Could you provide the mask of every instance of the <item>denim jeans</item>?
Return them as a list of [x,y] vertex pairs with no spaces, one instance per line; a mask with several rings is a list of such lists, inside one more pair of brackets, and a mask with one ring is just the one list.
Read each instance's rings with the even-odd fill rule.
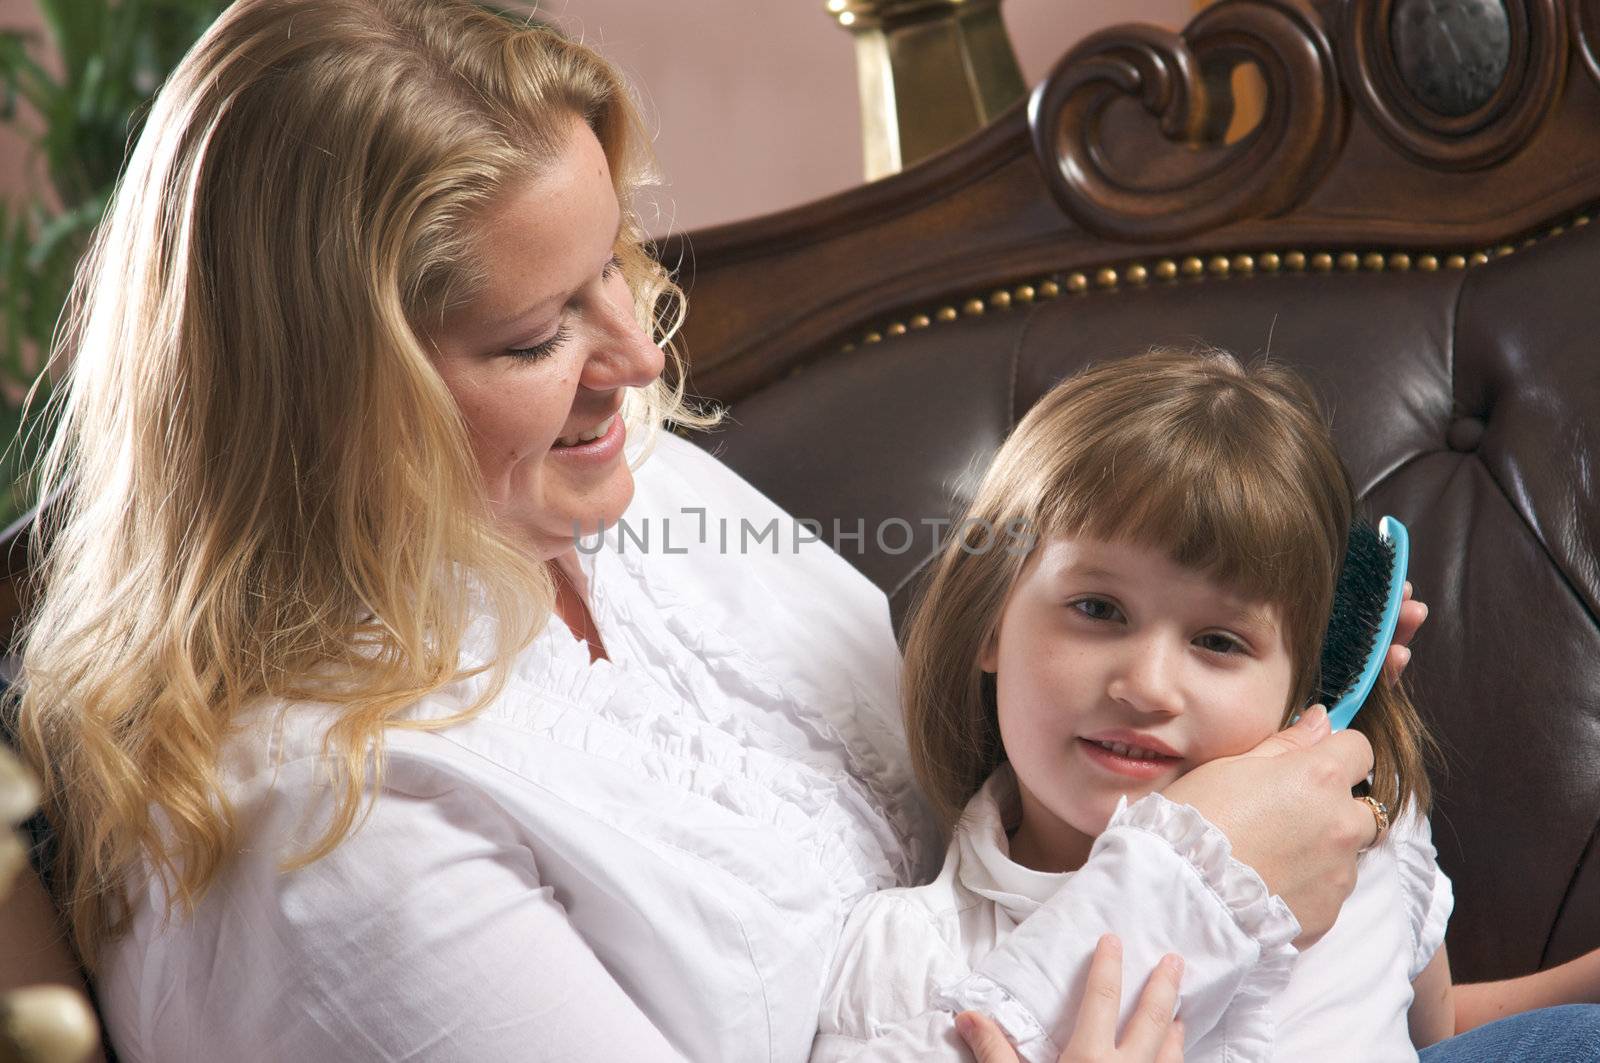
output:
[[1541,1063],[1590,1063],[1600,1059],[1600,1005],[1564,1005],[1513,1015],[1435,1044],[1419,1053],[1422,1063],[1515,1063],[1520,1060]]

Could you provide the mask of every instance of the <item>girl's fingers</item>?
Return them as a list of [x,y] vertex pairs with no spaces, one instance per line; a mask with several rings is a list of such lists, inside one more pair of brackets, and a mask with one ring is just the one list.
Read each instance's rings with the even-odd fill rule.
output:
[[1171,1034],[1183,966],[1183,959],[1174,953],[1163,958],[1149,977],[1124,1032],[1120,1050],[1128,1059],[1137,1060],[1161,1059]]
[[1116,1032],[1119,1024],[1122,977],[1122,952],[1120,939],[1112,934],[1104,934],[1099,940],[1087,974],[1084,995],[1071,1037],[1063,1054],[1072,1058],[1097,1059],[1108,1056],[1116,1048]]
[[1402,602],[1397,619],[1395,641],[1403,645],[1409,643],[1425,621],[1430,611],[1426,603],[1415,600],[1407,600]]
[[992,1020],[978,1012],[968,1011],[957,1015],[955,1022],[957,1031],[972,1052],[978,1063],[1018,1063],[1019,1058],[1003,1033]]
[[1402,603],[1393,641],[1386,656],[1383,679],[1390,685],[1397,683],[1412,656],[1408,646],[1427,618],[1428,610],[1426,604],[1409,598],[1410,583],[1407,583],[1407,598]]
[[1400,680],[1411,659],[1411,652],[1408,647],[1397,645],[1391,645],[1386,656],[1383,672],[1384,681],[1390,686],[1397,684]]

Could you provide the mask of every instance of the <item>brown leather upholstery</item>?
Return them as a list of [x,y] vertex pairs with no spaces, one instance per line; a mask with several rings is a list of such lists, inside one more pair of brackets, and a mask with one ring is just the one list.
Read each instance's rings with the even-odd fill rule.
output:
[[[1512,146],[1499,162],[1447,160],[1445,149],[1409,143],[1347,98],[1349,128],[1321,147],[1335,158],[1306,180],[1302,207],[1268,219],[1282,204],[1187,223],[1166,204],[1136,205],[1108,232],[1057,207],[1051,158],[1035,161],[1027,145],[1053,145],[1021,111],[917,171],[787,214],[691,237],[667,249],[691,262],[688,344],[701,390],[731,401],[734,422],[703,442],[792,513],[846,533],[840,551],[888,593],[901,617],[934,544],[922,521],[958,512],[982,467],[1019,415],[1055,381],[1089,362],[1165,345],[1213,344],[1246,356],[1266,352],[1306,373],[1331,407],[1337,440],[1372,513],[1395,513],[1413,532],[1412,577],[1432,609],[1409,674],[1420,706],[1444,746],[1433,825],[1441,862],[1456,884],[1457,907],[1447,942],[1459,981],[1527,973],[1600,945],[1600,628],[1600,302],[1590,286],[1600,267],[1600,225],[1575,224],[1577,212],[1600,196],[1600,93],[1564,22],[1532,25],[1531,64],[1563,63],[1551,86],[1524,88],[1546,119],[1536,133],[1519,133],[1492,116],[1459,144],[1503,134]],[[1111,108],[1099,136],[1145,146],[1151,172],[1173,185],[1173,163],[1154,157],[1148,115]],[[1128,56],[1189,47],[1202,54],[1205,34],[1192,27],[1186,38],[1148,47],[1131,31],[1113,41]],[[1091,40],[1052,77],[1069,81],[1116,49]],[[1327,3],[1305,39],[1356,31]],[[871,530],[899,517],[919,532],[911,550],[898,529],[881,544]],[[1329,261],[1290,259],[1293,248],[1329,250]],[[1447,255],[1477,251],[1479,264],[1455,265]]]

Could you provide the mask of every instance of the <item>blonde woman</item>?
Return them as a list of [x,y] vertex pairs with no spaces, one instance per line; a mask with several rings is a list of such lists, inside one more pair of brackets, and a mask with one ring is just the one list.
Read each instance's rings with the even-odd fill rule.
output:
[[[82,274],[57,358],[68,366],[43,486],[61,499],[48,516],[39,605],[27,628],[18,729],[61,842],[52,880],[123,1060],[804,1059],[840,925],[860,896],[921,878],[937,858],[933,824],[912,783],[896,706],[896,652],[882,595],[823,545],[737,552],[704,528],[790,525],[772,504],[700,450],[659,429],[706,424],[661,377],[677,300],[641,244],[628,201],[644,167],[635,117],[616,72],[584,47],[460,0],[239,0],[202,38],[161,91]],[[1285,753],[1193,773],[1187,796],[1238,854],[1208,897],[1280,894],[1309,937],[1331,924],[1373,825],[1350,816],[1348,790],[1373,764],[1362,738],[1280,738]],[[1059,1028],[1069,1024],[1098,934],[1148,924],[1194,899],[1177,891],[1065,935],[1018,933],[969,1004]],[[1111,882],[1195,879],[1173,840],[1153,835],[1084,869]],[[1266,947],[1240,924],[1212,981],[1185,985],[1185,1008],[1212,1009]],[[1199,948],[1179,919],[1126,956],[1130,970],[1152,970],[1161,952]],[[1262,809],[1249,797],[1266,788],[1299,796]],[[623,514],[655,547],[618,535]]]

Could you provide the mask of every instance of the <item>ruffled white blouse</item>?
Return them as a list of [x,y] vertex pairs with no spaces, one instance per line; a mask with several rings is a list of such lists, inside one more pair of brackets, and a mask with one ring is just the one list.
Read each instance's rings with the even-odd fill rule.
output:
[[[895,691],[898,658],[882,593],[708,453],[668,436],[638,471],[627,527],[608,530],[598,551],[580,554],[591,612],[610,659],[594,662],[558,619],[515,661],[509,686],[477,717],[438,731],[389,731],[382,787],[366,821],[327,857],[289,874],[278,867],[323,832],[331,807],[320,743],[331,716],[323,705],[268,704],[249,717],[226,749],[221,778],[239,814],[242,841],[192,915],[167,923],[164,887],[153,878],[135,892],[131,931],[107,947],[96,986],[112,1043],[128,1063],[303,1061],[806,1060],[845,918],[862,897],[931,876],[939,846],[909,772]],[[1054,1058],[1054,1040],[1074,1014],[1085,957],[1103,930],[1124,936],[1128,969],[1149,969],[1165,951],[1212,955],[1212,965],[1185,975],[1185,1014],[1202,1027],[1285,956],[1294,921],[1247,870],[1226,866],[1221,836],[1196,818],[1172,830],[1145,821],[1111,831],[1086,867],[947,992],[947,1010],[859,1047],[864,1058],[960,1058],[949,1009],[976,1005],[1001,1018],[1029,1058]],[[447,716],[472,701],[481,678],[444,687],[411,709],[413,718]],[[490,652],[492,628],[482,617],[468,638],[469,664]]]
[[[1287,947],[1268,950],[1218,1015],[1194,1024],[1187,991],[1179,1008],[1186,1030],[1184,1058],[1189,1063],[1343,1059],[1369,1061],[1416,1060],[1406,1021],[1415,980],[1441,945],[1452,904],[1450,881],[1438,867],[1428,821],[1409,813],[1399,818],[1381,845],[1360,857],[1357,886],[1330,931],[1304,952]],[[863,1046],[947,1009],[950,995],[990,953],[1083,873],[1038,872],[1011,861],[1006,827],[1017,815],[1017,781],[1008,766],[1000,768],[966,807],[937,879],[925,886],[879,892],[856,905],[841,938],[823,1008],[812,1063],[854,1058]],[[1163,834],[1191,853],[1196,869],[1236,894],[1228,904],[1164,915],[1164,919],[1194,918],[1203,933],[1227,931],[1224,920],[1234,918],[1276,939],[1286,926],[1274,906],[1227,855],[1226,842],[1192,809],[1153,794],[1130,806],[1123,800],[1106,835],[1134,829]],[[1123,1009],[1125,1018],[1142,988],[1149,965],[1124,968]],[[1204,951],[1185,952],[1185,982],[1214,963]],[[1089,858],[1092,865],[1106,836],[1101,836]]]

